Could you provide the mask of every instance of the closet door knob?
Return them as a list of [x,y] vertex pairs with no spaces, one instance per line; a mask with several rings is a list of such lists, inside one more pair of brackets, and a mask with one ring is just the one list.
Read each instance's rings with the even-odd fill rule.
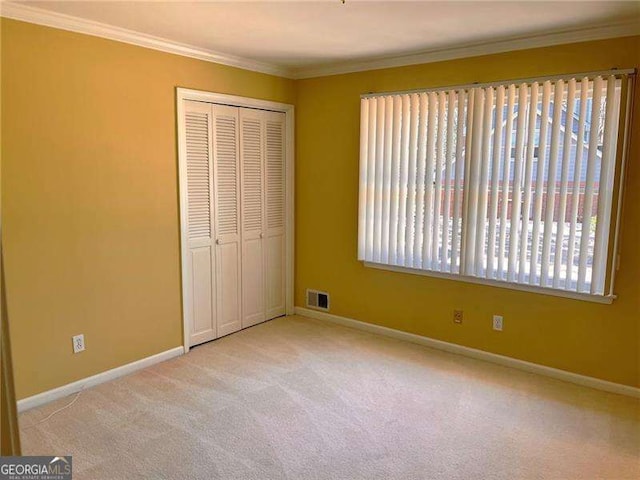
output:
[[264,234],[262,233],[260,233],[260,237],[261,239],[264,238]]
[[222,244],[221,243],[220,239],[216,239],[216,244],[218,245]]

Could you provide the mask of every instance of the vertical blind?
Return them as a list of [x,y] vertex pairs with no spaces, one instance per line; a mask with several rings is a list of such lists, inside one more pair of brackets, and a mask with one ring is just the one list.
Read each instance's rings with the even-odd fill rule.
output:
[[610,250],[611,224],[618,146],[622,90],[629,91],[626,74],[585,76],[393,94],[367,95],[361,99],[361,121],[358,259],[368,262],[604,296]]

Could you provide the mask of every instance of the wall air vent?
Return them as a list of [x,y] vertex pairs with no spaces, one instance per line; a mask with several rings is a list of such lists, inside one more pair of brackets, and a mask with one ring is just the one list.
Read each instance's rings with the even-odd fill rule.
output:
[[320,310],[329,311],[329,295],[328,293],[315,290],[307,289],[306,293],[307,302],[306,300],[307,307],[315,308]]

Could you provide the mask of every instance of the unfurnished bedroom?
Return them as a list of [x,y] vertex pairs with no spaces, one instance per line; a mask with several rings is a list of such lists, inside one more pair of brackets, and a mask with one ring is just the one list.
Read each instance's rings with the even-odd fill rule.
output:
[[276,2],[159,1],[3,1],[0,5],[2,390],[0,480],[211,479],[263,480],[378,479],[640,479],[640,204],[640,3],[620,1],[377,1],[331,0]]

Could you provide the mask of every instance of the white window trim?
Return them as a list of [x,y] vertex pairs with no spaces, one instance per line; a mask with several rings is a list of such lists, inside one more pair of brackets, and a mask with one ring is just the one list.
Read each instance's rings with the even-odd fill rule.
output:
[[490,279],[459,274],[417,269],[391,265],[375,263],[364,261],[364,266],[388,271],[418,275],[469,283],[502,288],[507,289],[534,293],[585,301],[603,304],[611,304],[618,297],[613,294],[603,296],[569,291],[544,287],[494,280]]
[[184,279],[185,275],[185,267],[188,262],[187,221],[186,202],[182,200],[187,191],[186,176],[180,172],[186,172],[186,140],[184,102],[188,100],[281,112],[285,114],[285,238],[285,270],[286,274],[285,285],[285,307],[286,315],[294,315],[294,253],[295,244],[294,239],[295,225],[294,198],[294,181],[295,177],[294,166],[294,141],[295,111],[295,105],[252,98],[177,87],[176,92],[176,108],[178,151],[180,211],[180,237],[182,304],[183,328],[183,347],[186,354],[189,350],[190,327],[188,323],[187,304],[184,300],[191,294]]

